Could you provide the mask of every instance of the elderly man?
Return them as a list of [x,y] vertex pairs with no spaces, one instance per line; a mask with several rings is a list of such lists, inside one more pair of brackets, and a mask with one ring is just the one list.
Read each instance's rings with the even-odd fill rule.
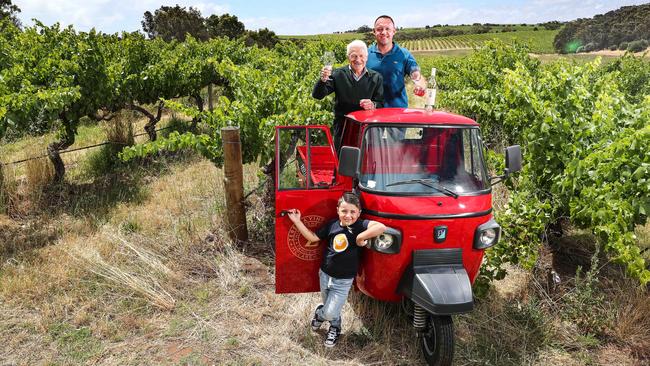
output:
[[359,110],[370,110],[383,107],[383,80],[380,74],[365,67],[368,55],[367,45],[362,40],[355,40],[347,45],[347,54],[349,65],[333,70],[328,66],[322,68],[320,78],[314,86],[312,96],[319,100],[334,92],[335,96],[334,113],[334,121],[332,125],[333,135],[336,151],[340,150],[344,116],[348,113]]
[[381,15],[375,21],[373,31],[377,42],[370,46],[367,67],[380,73],[383,78],[384,87],[385,107],[399,107],[404,108],[408,107],[408,100],[404,81],[405,75],[409,75],[415,84],[414,93],[417,95],[424,95],[426,84],[420,73],[420,69],[416,61],[409,51],[393,42],[393,37],[396,31],[393,19],[387,15]]

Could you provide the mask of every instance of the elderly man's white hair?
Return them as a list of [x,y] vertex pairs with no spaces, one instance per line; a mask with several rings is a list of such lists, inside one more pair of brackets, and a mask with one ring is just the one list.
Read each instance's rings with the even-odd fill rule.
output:
[[347,45],[347,53],[345,53],[349,56],[353,48],[360,48],[365,55],[369,54],[368,53],[368,49],[366,43],[361,40],[354,40]]

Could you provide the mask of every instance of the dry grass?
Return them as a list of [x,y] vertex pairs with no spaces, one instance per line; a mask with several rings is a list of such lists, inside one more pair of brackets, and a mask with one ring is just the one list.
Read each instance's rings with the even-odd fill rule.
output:
[[25,195],[29,197],[33,201],[37,202],[41,200],[44,194],[45,189],[52,183],[54,175],[54,170],[49,160],[45,158],[37,159],[26,162],[26,183],[23,187]]
[[116,118],[108,122],[104,127],[107,141],[118,145],[119,147],[130,146],[134,144],[134,131],[133,126],[136,121],[135,117],[131,114],[122,113],[124,114],[120,118]]
[[163,310],[170,310],[174,308],[176,301],[163,284],[172,274],[171,270],[163,263],[160,256],[147,249],[130,242],[119,234],[106,234],[106,238],[111,242],[112,246],[117,251],[112,251],[111,257],[118,259],[114,263],[103,257],[98,250],[87,245],[75,245],[69,254],[87,270],[103,278],[115,286],[124,288],[144,297],[153,305]]
[[[0,241],[13,243],[10,251],[0,253],[0,339],[7,340],[0,350],[0,364],[164,364],[391,365],[418,365],[423,363],[412,328],[399,305],[375,301],[358,292],[352,293],[343,311],[344,333],[340,343],[333,351],[322,346],[326,328],[313,333],[308,326],[314,308],[320,301],[318,294],[276,295],[274,289],[272,219],[264,207],[262,193],[251,196],[248,216],[253,242],[237,247],[227,240],[224,218],[223,173],[208,161],[183,154],[171,156],[176,160],[132,166],[133,172],[119,171],[119,175],[141,175],[140,179],[126,180],[118,191],[137,183],[142,194],[106,198],[113,193],[90,179],[72,187],[59,206],[30,218],[0,216]],[[486,298],[476,304],[475,312],[456,318],[456,365],[603,365],[609,360],[642,361],[647,344],[647,293],[634,291],[616,281],[609,284],[611,292],[604,292],[613,303],[613,320],[606,337],[593,340],[579,333],[579,327],[557,316],[562,309],[562,296],[544,295],[544,287],[531,285],[536,279],[529,273],[514,269]],[[257,166],[245,167],[245,193],[258,186]],[[31,243],[23,248],[19,242]]]
[[38,159],[22,165],[26,166],[23,170],[29,175],[17,176],[16,174],[17,170],[15,165],[0,166],[0,213],[14,217],[24,217],[38,205],[38,203],[43,197],[48,186],[52,182],[53,174],[53,170],[47,159]]
[[10,192],[9,183],[5,177],[4,171],[4,167],[0,160],[0,214],[6,214],[8,211],[11,193]]
[[635,284],[629,283],[632,289],[625,291],[621,291],[616,294],[615,302],[615,320],[611,331],[614,338],[618,343],[627,345],[630,348],[632,355],[640,359],[650,360],[650,316],[650,303],[647,291],[639,289],[633,289]]

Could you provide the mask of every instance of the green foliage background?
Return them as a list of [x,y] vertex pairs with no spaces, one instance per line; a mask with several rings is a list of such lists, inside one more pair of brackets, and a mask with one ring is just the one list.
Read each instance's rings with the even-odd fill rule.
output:
[[[563,218],[592,231],[607,252],[626,266],[629,272],[646,285],[650,280],[650,272],[634,237],[634,226],[646,223],[650,204],[650,129],[649,63],[629,55],[604,67],[599,60],[581,65],[560,61],[544,64],[529,56],[529,46],[493,41],[465,58],[431,58],[421,64],[424,71],[437,67],[441,107],[478,120],[489,149],[495,151],[512,144],[522,144],[524,155],[523,173],[507,182],[512,190],[505,210],[495,213],[504,230],[504,242],[487,252],[488,264],[482,268],[481,280],[504,277],[504,262],[532,266],[545,232]],[[123,159],[150,155],[162,150],[195,149],[219,166],[223,162],[220,131],[223,126],[240,126],[245,162],[265,163],[272,157],[275,125],[328,124],[331,119],[331,101],[311,99],[311,90],[322,64],[320,58],[325,50],[334,50],[340,64],[345,60],[345,44],[334,40],[302,43],[283,42],[270,49],[248,46],[241,40],[213,39],[202,43],[190,37],[185,42],[149,40],[138,34],[106,35],[93,32],[76,32],[71,28],[36,26],[21,31],[4,22],[2,26],[10,30],[0,34],[0,47],[9,51],[0,53],[0,138],[9,130],[28,133],[59,126],[62,135],[74,138],[78,120],[101,109],[117,111],[131,104],[150,104],[164,99],[168,105],[201,123],[189,132],[177,133],[123,150]],[[209,83],[217,86],[220,96],[213,112],[185,103],[187,97],[198,95]]]
[[525,165],[519,177],[508,184],[515,185],[505,210],[497,213],[497,218],[504,227],[504,242],[488,251],[489,264],[482,273],[487,279],[504,277],[501,264],[508,262],[531,266],[534,262],[544,233],[561,219],[566,218],[579,227],[590,229],[600,240],[601,246],[618,261],[626,265],[629,273],[646,285],[650,280],[650,273],[634,236],[634,225],[645,224],[650,210],[649,179],[650,155],[648,129],[650,125],[650,97],[645,81],[650,70],[650,63],[628,54],[613,64],[603,67],[599,59],[583,65],[559,61],[543,65],[529,56],[527,47],[517,44],[510,46],[493,41],[477,52],[465,58],[431,59],[425,70],[432,66],[437,67],[442,107],[473,117],[480,123],[484,137],[490,147],[498,149],[511,144],[522,144]]

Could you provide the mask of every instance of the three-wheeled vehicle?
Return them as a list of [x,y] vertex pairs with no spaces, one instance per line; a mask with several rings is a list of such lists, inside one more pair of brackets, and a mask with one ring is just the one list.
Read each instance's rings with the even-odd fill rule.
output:
[[[355,282],[358,289],[374,299],[410,304],[416,334],[420,337],[423,354],[429,365],[450,365],[453,357],[454,341],[452,315],[471,311],[473,307],[472,285],[478,274],[485,250],[498,242],[501,230],[492,214],[491,181],[499,177],[489,177],[484,160],[484,150],[478,124],[469,118],[445,112],[420,109],[387,108],[370,111],[357,111],[346,116],[341,142],[340,155],[336,154],[327,126],[279,126],[276,131],[275,184],[276,293],[314,292],[319,290],[318,270],[323,252],[323,244],[307,242],[284,214],[287,209],[298,208],[302,213],[302,220],[308,228],[314,230],[335,217],[337,200],[346,191],[354,191],[361,197],[362,217],[381,222],[387,226],[385,233],[372,240],[371,247],[365,251]],[[506,149],[506,175],[521,169],[521,153],[518,145]]]

